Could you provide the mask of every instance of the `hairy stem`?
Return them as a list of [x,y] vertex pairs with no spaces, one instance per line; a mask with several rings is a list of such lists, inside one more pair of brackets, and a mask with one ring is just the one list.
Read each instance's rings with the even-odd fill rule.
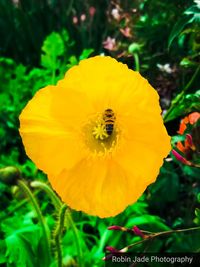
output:
[[58,267],[62,267],[62,253],[61,240],[64,227],[65,214],[67,209],[67,208],[66,204],[63,204],[60,209],[58,222],[56,227],[54,235],[55,241],[56,253],[57,265]]
[[[81,248],[80,241],[77,228],[72,218],[70,209],[68,209],[65,213],[65,215],[66,219],[70,226],[74,236],[74,239],[78,256],[78,259],[79,267],[83,267],[84,266],[83,261],[83,253]],[[31,183],[31,186],[35,188],[39,188],[45,191],[48,195],[56,209],[59,210],[62,205],[62,203],[61,201],[51,188],[46,184],[42,182],[36,181],[35,181]]]

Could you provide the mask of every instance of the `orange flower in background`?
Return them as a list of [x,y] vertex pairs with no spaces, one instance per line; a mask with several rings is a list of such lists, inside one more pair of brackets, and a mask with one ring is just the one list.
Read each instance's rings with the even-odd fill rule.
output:
[[47,173],[52,186],[58,194],[71,208],[102,217],[114,216],[121,212],[129,205],[137,201],[149,184],[155,181],[163,162],[163,158],[167,156],[170,150],[170,139],[163,124],[158,94],[140,74],[131,70],[125,65],[109,57],[96,56],[92,58],[81,61],[79,65],[71,68],[66,74],[63,80],[59,81],[56,86],[48,86],[38,91],[22,112],[20,116],[20,132],[27,154],[41,170]]
[[187,127],[187,125],[192,125],[196,123],[200,117],[200,113],[198,112],[194,112],[190,114],[183,119],[181,121],[178,133],[180,134],[184,134],[185,131]]
[[200,167],[200,126],[198,123],[200,120],[200,113],[198,112],[193,112],[181,120],[180,126],[178,132],[181,135],[185,135],[185,139],[184,142],[179,141],[176,145],[176,150],[177,148],[178,152],[174,149],[173,148],[172,153],[176,158],[176,159],[184,164],[191,166]]

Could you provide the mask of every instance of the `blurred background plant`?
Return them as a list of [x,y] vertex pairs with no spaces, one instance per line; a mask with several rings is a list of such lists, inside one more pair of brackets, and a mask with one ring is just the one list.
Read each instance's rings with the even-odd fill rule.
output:
[[[200,0],[169,0],[171,1],[151,0],[80,1],[48,0],[37,1],[29,0],[1,0],[0,5],[0,127],[0,265],[11,267],[52,266],[70,266],[104,266],[103,260],[106,246],[121,248],[139,241],[143,237],[136,235],[129,235],[120,230],[117,235],[108,229],[111,224],[131,228],[136,225],[141,229],[154,233],[195,227],[200,225],[200,167],[200,146],[199,117],[200,107],[199,68],[200,44]],[[55,84],[68,69],[83,59],[101,53],[114,57],[125,63],[131,68],[141,72],[151,83],[159,94],[165,123],[168,131],[172,138],[173,151],[166,160],[155,183],[150,186],[136,203],[114,218],[101,219],[72,211],[72,216],[50,188],[45,175],[26,157],[18,131],[18,117],[22,109],[37,90],[49,84]],[[177,233],[154,239],[148,248],[142,242],[132,247],[132,251],[171,252],[200,252],[199,232],[192,231]],[[195,122],[190,120],[196,113]]]

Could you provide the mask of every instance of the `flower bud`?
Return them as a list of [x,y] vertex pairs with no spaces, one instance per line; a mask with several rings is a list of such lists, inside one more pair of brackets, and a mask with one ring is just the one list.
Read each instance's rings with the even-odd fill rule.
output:
[[122,231],[126,231],[128,230],[124,227],[113,225],[114,226],[110,226],[109,225],[108,230],[117,230]]
[[11,185],[15,185],[17,180],[18,179],[19,179],[21,175],[20,176],[20,172],[18,168],[13,166],[10,166],[2,168],[0,170],[0,181],[1,181],[6,184]]
[[136,235],[141,237],[144,238],[145,236],[137,226],[133,226],[133,230],[135,234]]
[[120,253],[118,252],[120,251],[115,248],[111,246],[107,246],[106,249],[108,251],[112,253]]
[[182,163],[190,166],[191,164],[192,163],[187,160],[175,150],[173,148],[172,153],[175,157],[176,159]]

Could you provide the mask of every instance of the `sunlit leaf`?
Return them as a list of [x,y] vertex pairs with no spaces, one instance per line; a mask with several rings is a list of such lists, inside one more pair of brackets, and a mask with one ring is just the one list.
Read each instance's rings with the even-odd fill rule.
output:
[[199,90],[192,94],[187,94],[183,96],[179,102],[169,114],[167,117],[166,121],[169,121],[181,116],[183,117],[185,115],[191,112],[195,111],[199,111],[200,109],[200,90]]
[[56,69],[57,65],[56,64],[57,57],[63,55],[64,51],[64,43],[59,33],[54,32],[47,36],[47,37],[44,42],[42,47],[42,51],[44,52],[41,57],[41,65],[46,68],[52,70],[52,69]]
[[84,49],[79,58],[79,60],[82,60],[88,58],[94,51],[94,49]]

